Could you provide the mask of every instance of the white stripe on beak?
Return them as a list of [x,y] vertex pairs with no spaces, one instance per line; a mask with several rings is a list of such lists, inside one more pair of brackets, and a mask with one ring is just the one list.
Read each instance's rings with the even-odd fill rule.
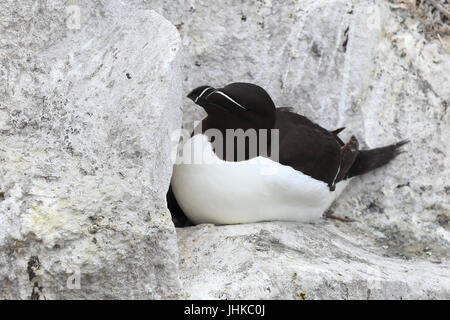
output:
[[209,89],[212,87],[208,87],[206,88],[205,88],[197,98],[196,98],[194,102],[196,103],[199,98]]

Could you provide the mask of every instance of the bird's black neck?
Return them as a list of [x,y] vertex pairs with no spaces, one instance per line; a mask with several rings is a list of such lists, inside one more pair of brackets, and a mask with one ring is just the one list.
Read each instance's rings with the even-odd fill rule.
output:
[[192,135],[199,134],[203,134],[208,137],[213,146],[214,153],[222,160],[235,162],[247,160],[259,156],[270,157],[271,145],[271,129],[261,128],[256,129],[252,127],[247,123],[243,122],[240,123],[235,121],[229,123],[224,119],[217,119],[208,115],[194,130]]

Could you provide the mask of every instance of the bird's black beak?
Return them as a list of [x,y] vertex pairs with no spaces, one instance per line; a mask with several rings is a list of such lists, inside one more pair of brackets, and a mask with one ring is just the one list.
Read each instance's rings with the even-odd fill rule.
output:
[[[249,111],[247,109],[235,101],[230,97],[224,93],[220,89],[216,89],[211,86],[204,85],[196,88],[190,92],[187,96],[189,98],[196,104],[202,107],[208,114],[220,112],[225,113],[231,113],[238,116],[243,117],[247,117],[246,113]],[[216,92],[217,92],[217,95],[213,95]],[[213,96],[210,98],[212,94]]]
[[205,85],[201,86],[200,86],[191,91],[187,96],[187,97],[193,101],[197,104],[198,104],[198,100],[205,97],[210,93],[216,89],[211,86]]
[[196,96],[194,90],[190,92],[187,96],[188,98],[194,101],[195,101]]

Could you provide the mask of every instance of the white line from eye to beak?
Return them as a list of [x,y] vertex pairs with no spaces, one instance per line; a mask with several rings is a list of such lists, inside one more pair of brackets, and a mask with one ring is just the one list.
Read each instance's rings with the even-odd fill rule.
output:
[[194,102],[196,103],[199,98],[209,89],[212,87],[208,87],[206,88],[205,88],[197,98],[196,98]]
[[235,104],[241,108],[245,110],[246,110],[248,109],[244,107],[240,104],[224,93],[218,90],[216,90],[212,93],[218,93],[225,97]]
[[206,98],[210,97],[209,96],[217,91],[217,89],[214,90],[205,97]]

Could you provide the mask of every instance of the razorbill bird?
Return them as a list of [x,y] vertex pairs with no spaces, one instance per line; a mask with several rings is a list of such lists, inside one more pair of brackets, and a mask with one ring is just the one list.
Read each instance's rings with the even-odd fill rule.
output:
[[[357,140],[353,135],[346,144],[337,135],[343,128],[332,131],[323,128],[303,116],[291,112],[289,108],[276,108],[268,93],[261,87],[248,83],[233,83],[218,89],[211,86],[198,87],[189,93],[188,97],[205,110],[207,115],[182,147],[183,151],[174,166],[169,199],[176,202],[168,205],[182,210],[192,223],[234,224],[276,220],[306,222],[311,222],[320,218],[332,203],[341,193],[352,177],[363,174],[386,164],[401,153],[400,148],[406,141],[380,148],[369,150],[359,150]],[[231,144],[225,142],[226,138],[216,144],[221,135],[225,137],[240,130],[244,135],[244,143],[239,146],[245,151],[239,152],[237,136],[232,136]],[[244,134],[251,130],[269,133],[264,136],[256,135],[256,140],[252,140]],[[277,153],[275,158],[273,145]],[[271,135],[276,132],[276,139]]]

